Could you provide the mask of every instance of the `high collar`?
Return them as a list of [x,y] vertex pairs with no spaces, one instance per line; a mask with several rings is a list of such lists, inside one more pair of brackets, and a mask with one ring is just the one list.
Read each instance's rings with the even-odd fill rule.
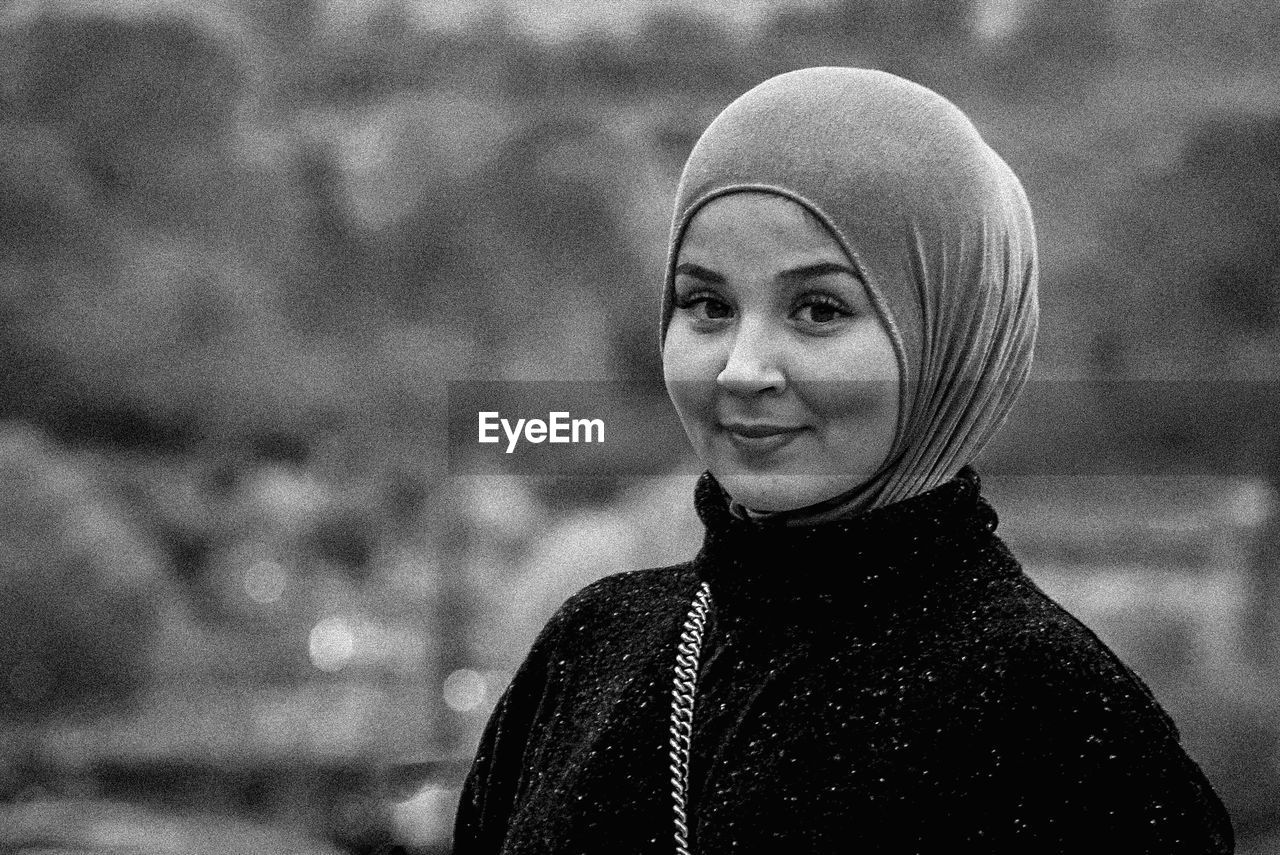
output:
[[710,583],[713,595],[719,603],[745,607],[791,603],[871,606],[905,592],[921,592],[957,572],[983,541],[990,542],[998,522],[996,512],[981,496],[978,474],[967,465],[950,481],[913,497],[837,520],[794,526],[740,519],[731,512],[727,493],[708,471],[701,476],[695,491],[695,507],[707,530],[695,564],[700,578]]

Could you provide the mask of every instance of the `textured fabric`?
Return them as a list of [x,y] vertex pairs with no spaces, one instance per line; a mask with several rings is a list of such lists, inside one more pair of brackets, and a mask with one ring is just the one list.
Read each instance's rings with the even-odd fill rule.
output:
[[667,731],[676,642],[698,584],[710,581],[713,601],[698,676],[689,785],[693,853],[1089,853],[1231,853],[1229,818],[1204,776],[1179,745],[1177,730],[1141,681],[1092,634],[1033,585],[995,533],[997,515],[980,496],[977,476],[967,467],[949,484],[853,519],[816,526],[765,530],[731,516],[720,486],[707,474],[698,484],[696,506],[707,528],[703,549],[690,564],[608,576],[572,597],[549,622],[493,712],[464,787],[456,823],[455,855],[558,853],[670,853],[675,850]]
[[868,288],[893,341],[899,362],[902,406],[888,466],[851,496],[861,508],[889,504],[941,484],[977,455],[1002,424],[1029,374],[1038,319],[1036,241],[1030,206],[1019,180],[957,107],[929,89],[882,71],[826,67],[787,72],[758,85],[727,106],[701,136],[686,163],[677,192],[662,299],[661,327],[663,339],[673,310],[674,267],[685,227],[703,204],[726,193],[753,190],[779,194],[805,206],[831,230]]

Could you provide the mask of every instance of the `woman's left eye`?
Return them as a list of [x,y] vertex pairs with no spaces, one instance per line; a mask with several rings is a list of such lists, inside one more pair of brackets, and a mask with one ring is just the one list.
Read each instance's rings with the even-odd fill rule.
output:
[[821,295],[812,295],[803,299],[793,314],[800,319],[815,324],[826,324],[852,315],[851,311],[840,301]]

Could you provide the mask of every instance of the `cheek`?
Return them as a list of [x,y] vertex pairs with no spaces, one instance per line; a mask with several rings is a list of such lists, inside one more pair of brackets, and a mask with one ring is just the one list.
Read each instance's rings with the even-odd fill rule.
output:
[[860,381],[846,381],[825,383],[820,397],[810,399],[809,405],[819,418],[822,428],[817,437],[821,451],[818,459],[831,467],[832,473],[841,473],[850,479],[846,487],[864,481],[886,461],[893,451],[897,428],[898,389],[896,380]]
[[715,381],[719,371],[713,349],[705,346],[700,346],[693,337],[673,324],[667,335],[663,350],[663,374],[667,392],[682,420],[686,421],[714,408]]
[[833,422],[863,422],[896,419],[897,395],[897,382],[886,380],[834,380],[810,383],[805,397],[811,410]]
[[[816,368],[805,388],[806,404],[832,426],[847,430],[875,433],[876,437],[887,431],[891,437],[896,426],[900,394],[898,365],[890,342],[886,338],[882,341],[875,337],[868,341],[861,341],[839,353],[828,354]],[[833,376],[830,366],[840,366],[846,370]]]
[[681,317],[678,315],[672,319],[663,344],[662,358],[664,378],[671,379],[694,378],[700,373],[701,363],[705,361],[705,346],[700,347],[696,336],[683,323]]

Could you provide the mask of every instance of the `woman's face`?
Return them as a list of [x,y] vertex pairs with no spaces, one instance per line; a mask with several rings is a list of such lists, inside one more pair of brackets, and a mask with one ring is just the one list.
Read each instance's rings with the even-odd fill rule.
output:
[[742,191],[717,198],[702,207],[687,226],[675,263],[674,306],[663,348],[664,377],[668,391],[697,455],[730,495],[745,506],[760,511],[790,510],[810,505],[851,490],[871,478],[886,460],[893,444],[899,404],[899,367],[891,340],[867,292],[835,238],[805,208],[781,196]]

